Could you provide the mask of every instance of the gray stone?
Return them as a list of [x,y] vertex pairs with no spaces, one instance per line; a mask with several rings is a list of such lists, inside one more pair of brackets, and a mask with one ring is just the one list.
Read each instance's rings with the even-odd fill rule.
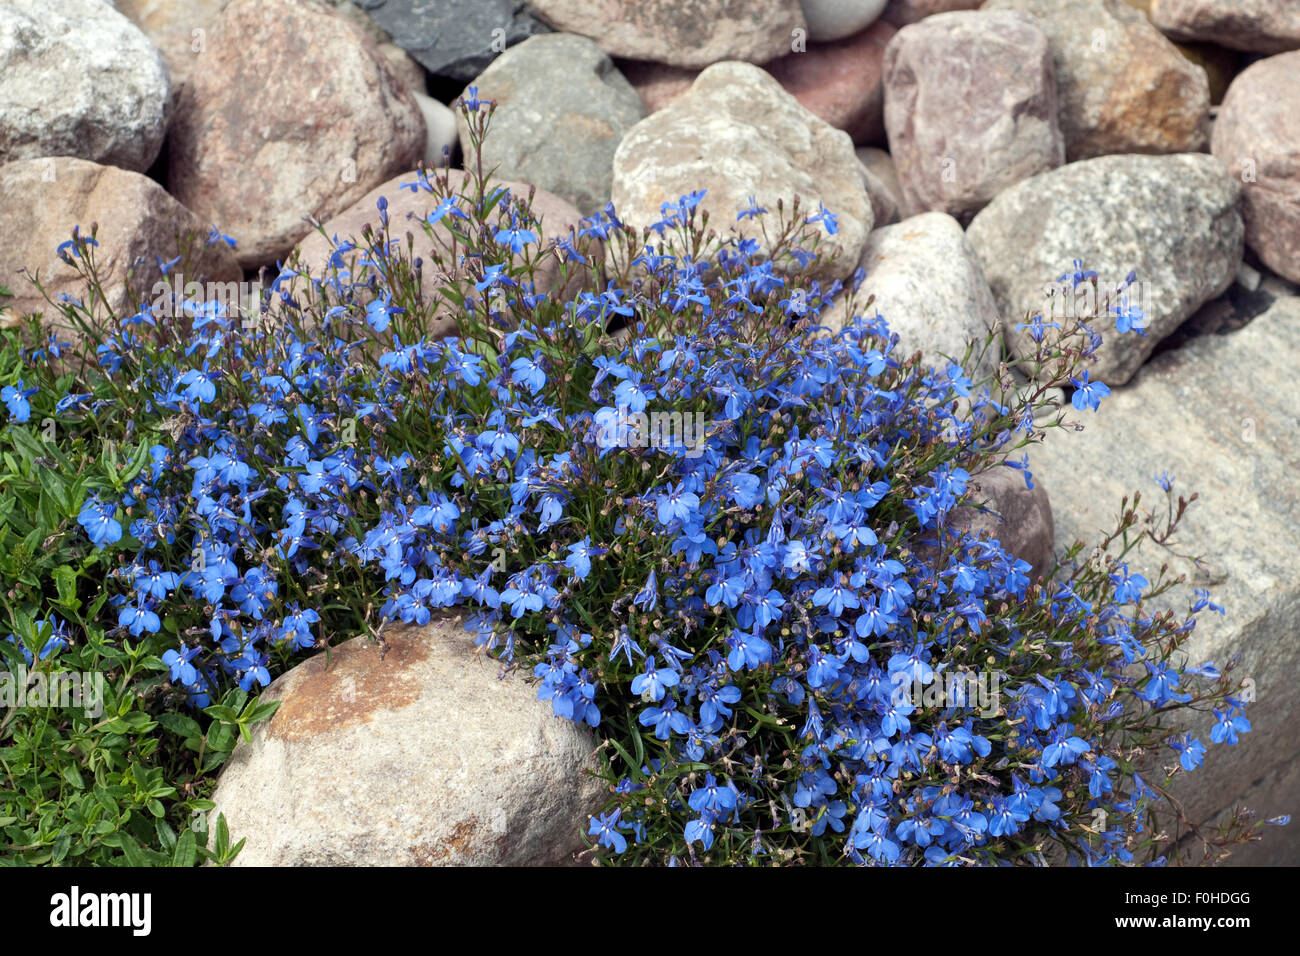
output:
[[798,0],[715,0],[706,4],[693,0],[530,0],[530,7],[554,29],[591,37],[610,55],[698,69],[726,59],[762,63],[792,51],[792,44],[806,38],[806,26]]
[[144,33],[104,0],[62,0],[54,4],[41,0],[8,0],[0,6],[0,157],[0,163],[49,156],[69,156],[140,172],[147,170],[158,156],[166,129],[169,81],[164,61]]
[[348,207],[376,185],[413,166],[425,148],[426,134],[422,117],[410,91],[394,75],[376,46],[355,25],[307,0],[232,0],[209,33],[205,69],[196,71],[182,91],[169,140],[168,186],[173,195],[198,215],[239,240],[237,254],[242,266],[255,269],[284,255],[311,229],[304,217],[326,219]]
[[1300,50],[1269,57],[1252,64],[1234,79],[1219,111],[1212,137],[1212,152],[1242,184],[1242,204],[1246,227],[1246,241],[1264,264],[1286,278],[1300,283]]
[[1120,0],[987,0],[982,10],[1018,10],[1035,16],[1049,39],[1055,64],[1060,125],[1065,138],[1067,160],[1119,153],[1175,153],[1200,151],[1208,136],[1209,85],[1206,70],[1189,61],[1149,23],[1145,15]]
[[1047,39],[1034,18],[1017,11],[943,13],[902,28],[886,50],[884,76],[884,123],[904,196],[903,216],[938,210],[965,221],[1006,187],[1064,163],[1064,142],[1058,123],[1053,61]]
[[[1138,282],[1127,290],[1130,304],[1144,310],[1146,335],[1118,333],[1109,321],[1095,329],[1104,339],[1090,368],[1092,378],[1118,385],[1128,380],[1160,341],[1207,300],[1223,292],[1232,281],[1243,253],[1243,228],[1239,207],[1240,188],[1219,161],[1203,153],[1173,156],[1111,155],[1074,163],[1021,182],[998,196],[973,219],[967,233],[979,256],[1000,311],[1010,352],[1028,359],[1038,350],[1028,329],[1015,329],[1037,311],[1068,328],[1071,308],[1086,320],[1095,306],[1109,308],[1104,298],[1135,270]],[[1094,302],[1068,300],[1058,280],[1076,258],[1100,276]],[[1046,343],[1058,343],[1060,333],[1048,328]]]
[[82,235],[89,235],[93,224],[98,224],[95,255],[108,303],[119,315],[133,305],[122,283],[133,268],[132,285],[144,301],[153,301],[152,286],[161,276],[158,258],[170,260],[179,254],[177,236],[194,233],[202,252],[193,263],[195,273],[182,275],[178,265],[169,281],[180,276],[182,286],[189,281],[231,282],[243,278],[234,256],[224,243],[202,246],[209,226],[170,196],[155,181],[139,173],[69,157],[17,161],[0,167],[0,233],[6,240],[0,247],[0,284],[8,286],[15,296],[2,301],[11,311],[4,317],[11,322],[30,312],[42,312],[46,325],[59,327],[61,337],[79,339],[83,332],[66,322],[19,270],[35,273],[52,299],[65,293],[86,301],[85,283],[74,269],[57,258],[57,246],[70,239],[73,226],[78,226]]
[[247,841],[234,866],[416,866],[551,865],[571,863],[583,846],[589,815],[598,811],[608,791],[584,770],[595,769],[593,734],[557,716],[519,676],[500,679],[501,664],[475,655],[471,640],[454,617],[419,628],[400,628],[385,634],[385,648],[365,638],[352,639],[293,668],[265,689],[260,700],[281,702],[276,715],[253,731],[251,743],[240,742],[222,772],[213,799],[212,820],[224,813],[233,840]]
[[[614,153],[626,132],[645,116],[645,108],[637,92],[593,41],[573,34],[550,34],[531,38],[505,52],[472,82],[481,98],[497,104],[482,150],[483,164],[503,178],[529,181],[572,202],[583,214],[590,214],[609,202]],[[470,155],[469,129],[462,114],[456,115],[463,154]]]
[[835,235],[822,234],[822,261],[814,268],[818,276],[845,278],[851,274],[875,220],[851,139],[805,109],[761,68],[745,63],[727,62],[704,69],[688,93],[638,123],[625,136],[614,157],[613,200],[621,220],[640,229],[662,219],[661,205],[701,188],[707,190],[700,207],[711,211],[713,226],[723,232],[734,224],[737,234],[763,242],[761,232],[751,219],[737,222],[737,212],[748,207],[751,195],[775,217],[778,197],[788,206],[797,193],[803,216],[816,214],[819,201],[839,219]]
[[886,5],[886,0],[799,0],[807,24],[808,39],[819,42],[843,39],[865,28],[878,18]]
[[1271,54],[1300,48],[1300,5],[1292,0],[1151,0],[1150,19],[1161,31],[1179,41],[1203,41],[1243,51]]
[[523,0],[355,0],[356,4],[403,49],[432,74],[466,82],[481,72],[508,46],[547,31],[547,27],[529,13]]
[[[899,355],[905,357],[920,349],[928,363],[942,367],[942,355],[961,361],[969,341],[975,341],[977,356],[987,336],[999,325],[997,308],[975,251],[955,218],[936,211],[905,219],[898,223],[874,230],[869,236],[858,264],[866,274],[855,298],[853,314],[869,317],[878,311],[900,339]],[[845,294],[824,313],[821,322],[834,330],[844,327],[851,316]],[[991,375],[1000,357],[996,340],[976,371]],[[871,307],[865,307],[869,296],[875,296]]]
[[[1187,574],[1189,584],[1150,601],[1149,612],[1171,607],[1185,617],[1192,587],[1206,587],[1227,615],[1204,612],[1184,649],[1191,664],[1211,660],[1222,669],[1238,654],[1235,679],[1252,678],[1257,702],[1246,709],[1253,728],[1235,747],[1210,743],[1207,713],[1189,724],[1209,749],[1201,769],[1175,779],[1174,791],[1193,823],[1202,823],[1237,803],[1248,803],[1263,817],[1300,810],[1300,782],[1292,769],[1300,765],[1300,700],[1292,689],[1300,668],[1300,578],[1296,574],[1300,501],[1294,476],[1300,468],[1300,441],[1293,378],[1300,351],[1300,299],[1279,300],[1270,310],[1234,333],[1200,337],[1154,358],[1126,387],[1113,389],[1097,411],[1076,415],[1086,425],[1080,433],[1051,431],[1029,451],[1032,472],[1055,490],[1054,513],[1058,554],[1078,539],[1090,548],[1113,527],[1121,498],[1140,490],[1143,510],[1152,510],[1163,527],[1164,497],[1152,476],[1166,470],[1175,477],[1175,494],[1197,493],[1172,543],[1179,555],[1204,555],[1204,570],[1146,540],[1126,558],[1131,571],[1143,573],[1153,584],[1161,564],[1169,562],[1171,575]],[[1265,842],[1240,851],[1237,861],[1293,865],[1300,861],[1300,830],[1295,826],[1266,829]],[[1176,757],[1166,753],[1162,765],[1176,765]]]
[[873,208],[877,213],[876,227],[890,224],[900,219],[903,202],[901,187],[893,159],[887,151],[876,147],[859,147],[854,151],[868,174],[868,191],[871,196]]

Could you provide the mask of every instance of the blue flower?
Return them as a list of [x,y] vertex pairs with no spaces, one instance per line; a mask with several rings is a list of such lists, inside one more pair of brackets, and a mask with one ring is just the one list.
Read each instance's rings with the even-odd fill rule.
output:
[[92,496],[83,503],[77,519],[96,548],[102,548],[120,541],[123,533],[121,524],[115,519],[116,505],[101,501]]
[[29,421],[31,409],[28,398],[37,392],[38,388],[24,388],[23,380],[19,379],[15,385],[6,386],[0,390],[0,400],[4,401],[9,415],[14,422],[23,423]]
[[1090,372],[1085,369],[1079,378],[1071,378],[1071,382],[1076,387],[1071,399],[1072,405],[1079,410],[1090,408],[1095,411],[1099,406],[1100,399],[1110,394],[1108,386],[1100,382],[1091,382],[1089,378]]
[[1216,708],[1214,712],[1215,716],[1215,723],[1211,730],[1210,739],[1215,743],[1226,743],[1234,746],[1238,741],[1238,734],[1250,731],[1251,725],[1244,715],[1234,713],[1232,710],[1221,711]]
[[594,817],[590,821],[589,835],[598,835],[598,844],[612,849],[617,853],[622,854],[627,848],[627,841],[623,834],[617,829],[621,810],[615,809],[609,813]]
[[518,254],[523,252],[527,243],[537,243],[537,235],[529,230],[519,228],[512,218],[512,226],[507,229],[500,229],[494,236],[495,242],[501,245],[508,245],[513,253]]

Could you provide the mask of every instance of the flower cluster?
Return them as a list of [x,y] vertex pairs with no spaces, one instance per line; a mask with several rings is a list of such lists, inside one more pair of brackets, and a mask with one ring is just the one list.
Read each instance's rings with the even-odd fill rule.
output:
[[[77,517],[89,546],[120,551],[109,598],[120,634],[171,641],[162,658],[173,686],[192,705],[205,706],[228,684],[255,690],[298,652],[400,622],[417,625],[456,611],[480,646],[533,677],[556,714],[597,729],[611,805],[589,825],[598,846],[651,861],[961,864],[1130,862],[1150,835],[1159,792],[1136,771],[1132,755],[1166,735],[1152,715],[1177,706],[1216,706],[1215,743],[1250,729],[1225,677],[1211,665],[1180,671],[1170,657],[1195,623],[1143,611],[1151,584],[1124,564],[1079,564],[1046,581],[997,541],[967,532],[958,517],[976,476],[1040,435],[1031,398],[1016,398],[1007,370],[973,382],[961,361],[904,360],[882,316],[855,317],[839,332],[817,324],[827,304],[853,292],[804,280],[810,226],[835,231],[834,216],[782,208],[769,249],[736,237],[703,242],[697,192],[666,207],[663,221],[638,234],[607,208],[565,236],[547,238],[525,203],[476,177],[463,193],[423,172],[408,185],[429,196],[424,235],[453,240],[430,258],[448,283],[436,298],[420,291],[425,264],[391,239],[388,203],[361,245],[339,242],[325,276],[283,268],[262,316],[239,316],[197,301],[175,304],[188,329],[160,323],[147,305],[109,327],[65,416],[123,437],[134,449],[117,488],[98,489]],[[706,422],[697,442],[602,442],[601,435],[661,414]],[[991,702],[909,691],[997,673],[1002,698]],[[1056,384],[1074,383],[1074,408],[1095,408],[1106,389],[1066,362]],[[1199,765],[1205,745],[1189,737],[1171,741],[1184,771]],[[458,334],[433,335],[435,313],[450,302]],[[17,421],[27,395],[21,384],[3,395]]]

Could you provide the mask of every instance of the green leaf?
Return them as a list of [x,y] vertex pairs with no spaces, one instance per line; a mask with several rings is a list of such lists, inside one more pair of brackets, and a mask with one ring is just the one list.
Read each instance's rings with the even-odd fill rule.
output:
[[171,859],[171,865],[177,867],[193,867],[197,857],[197,845],[193,831],[187,828],[180,835],[176,842]]
[[76,764],[63,767],[61,773],[63,777],[70,785],[79,790],[85,790],[85,784]]
[[62,565],[55,568],[52,574],[60,603],[74,612],[80,608],[81,603],[77,596],[77,574],[74,569],[66,565]]

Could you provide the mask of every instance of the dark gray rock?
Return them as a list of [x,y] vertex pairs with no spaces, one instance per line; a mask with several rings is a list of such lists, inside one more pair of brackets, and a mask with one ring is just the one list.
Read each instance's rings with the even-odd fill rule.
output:
[[432,74],[467,82],[480,73],[507,47],[550,29],[529,13],[523,0],[354,0],[392,39],[393,43],[405,50]]

